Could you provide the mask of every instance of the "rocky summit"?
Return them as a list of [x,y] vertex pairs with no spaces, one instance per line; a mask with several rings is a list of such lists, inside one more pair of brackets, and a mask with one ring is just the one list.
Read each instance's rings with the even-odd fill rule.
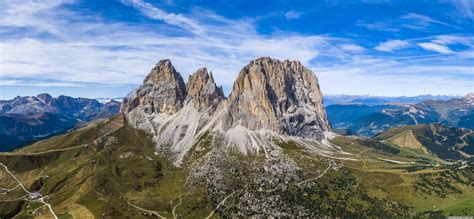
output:
[[186,86],[169,60],[162,60],[153,68],[140,87],[127,96],[123,102],[122,110],[128,121],[133,127],[142,129],[152,134],[159,148],[165,148],[176,154],[178,164],[203,133],[211,133],[224,139],[221,147],[236,149],[245,154],[252,152],[268,152],[275,148],[274,144],[268,140],[270,136],[280,138],[287,136],[302,137],[310,140],[321,141],[329,129],[329,124],[327,120],[317,79],[313,72],[306,68],[298,61],[282,61],[267,57],[263,57],[252,61],[240,71],[235,82],[229,98],[225,99],[222,89],[215,84],[213,77],[206,68],[200,68],[190,76]]
[[305,67],[298,61],[281,61],[267,57],[263,57],[252,61],[241,70],[234,84],[233,89],[228,101],[229,113],[226,123],[226,128],[241,125],[250,129],[255,130],[264,129],[274,131],[278,133],[315,139],[320,140],[324,137],[324,132],[329,130],[329,125],[324,107],[322,101],[322,96],[317,79],[313,72]]
[[161,60],[151,71],[140,87],[127,96],[124,100],[122,111],[129,113],[138,106],[147,114],[151,114],[155,112],[171,114],[175,113],[182,108],[186,95],[186,87],[180,74],[175,69],[169,60]]
[[203,110],[212,107],[216,107],[225,98],[223,92],[222,87],[217,87],[214,81],[212,74],[213,73],[209,74],[206,68],[199,68],[195,73],[190,76],[186,85],[187,93],[186,102],[193,102],[194,107],[199,110]]

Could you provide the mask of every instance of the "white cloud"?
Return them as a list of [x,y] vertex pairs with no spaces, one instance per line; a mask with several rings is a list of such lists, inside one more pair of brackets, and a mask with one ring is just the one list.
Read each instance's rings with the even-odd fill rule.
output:
[[[0,1],[0,28],[6,27],[29,28],[37,32],[43,33],[47,33],[55,35],[60,35],[61,33],[60,27],[64,24],[60,18],[53,16],[50,12],[65,4],[70,4],[75,2],[72,0],[46,0],[42,1],[26,0],[21,2],[9,0]],[[68,16],[64,11],[56,11],[55,15]]]
[[198,23],[198,22],[183,15],[182,14],[168,13],[161,9],[152,5],[152,4],[145,2],[142,0],[122,0],[122,3],[126,4],[135,8],[145,15],[149,17],[154,19],[161,20],[169,24],[174,25],[178,27],[182,27],[183,26],[188,29],[198,34],[202,34],[203,30]]
[[22,80],[16,79],[18,80],[0,80],[0,85],[5,86],[19,86],[17,87],[26,86],[45,87],[77,87],[81,86],[80,83],[68,82],[64,82],[44,81],[38,80],[32,81],[28,81]]
[[[184,78],[200,67],[205,66],[212,71],[218,84],[230,88],[240,69],[251,60],[263,56],[269,56],[281,59],[299,60],[305,65],[314,69],[321,82],[324,93],[365,93],[388,95],[404,90],[408,93],[415,94],[421,90],[415,86],[411,89],[406,89],[411,79],[417,81],[417,85],[431,92],[430,83],[439,83],[444,81],[452,86],[461,87],[467,83],[446,76],[448,67],[436,69],[440,66],[450,66],[448,57],[460,62],[473,58],[474,52],[468,52],[452,54],[447,57],[442,54],[397,58],[372,56],[352,39],[332,37],[328,35],[312,36],[283,32],[266,35],[259,34],[254,20],[247,19],[235,20],[226,18],[208,11],[196,11],[190,14],[170,16],[172,14],[160,9],[160,16],[154,18],[152,11],[158,8],[141,1],[145,6],[133,6],[146,16],[145,10],[151,10],[150,18],[166,22],[144,27],[137,24],[106,21],[97,15],[78,11],[71,11],[54,2],[36,11],[33,6],[23,10],[15,9],[15,2],[11,0],[12,6],[0,7],[0,14],[9,14],[6,18],[0,16],[0,21],[9,21],[0,24],[0,32],[7,32],[18,27],[29,29],[18,36],[11,37],[1,36],[0,45],[0,85],[63,86],[81,86],[85,83],[92,83],[110,85],[139,84],[158,60],[169,58]],[[382,51],[394,51],[409,46],[408,41],[394,40],[379,44],[376,48]],[[398,77],[403,71],[411,72],[418,77]],[[55,37],[36,37],[38,32],[51,34]],[[436,64],[432,66],[425,66],[421,69],[412,67],[425,65],[424,61]],[[42,79],[42,83],[33,83],[25,79]],[[386,89],[387,81],[400,81]],[[432,74],[427,81],[420,74]],[[456,72],[465,72],[466,68],[455,68]],[[185,33],[176,37],[176,29]],[[448,43],[448,38],[438,37]],[[419,41],[409,40],[414,44]],[[65,0],[63,4],[71,3]],[[139,7],[154,7],[144,9]]]
[[452,28],[457,29],[461,29],[460,27],[449,23],[434,19],[428,16],[420,14],[414,13],[410,13],[403,15],[393,19],[389,19],[382,21],[372,22],[368,22],[364,20],[358,20],[356,23],[357,26],[361,26],[366,28],[370,30],[384,31],[391,32],[400,32],[400,29],[405,28],[420,31],[425,31],[433,24],[441,25]]
[[375,49],[380,51],[389,52],[406,48],[410,46],[410,43],[406,41],[400,40],[392,40],[381,43],[378,43],[380,44],[373,49]]
[[303,14],[301,12],[297,12],[297,11],[296,11],[293,10],[289,11],[285,13],[285,17],[287,20],[291,20],[301,18],[299,17]]
[[[129,23],[107,23],[94,17],[89,16],[85,18],[76,12],[67,11],[59,5],[47,9],[38,11],[31,17],[24,21],[34,20],[38,17],[45,17],[44,23],[50,25],[59,39],[43,38],[36,38],[32,32],[26,32],[24,37],[5,38],[0,41],[0,50],[5,52],[0,53],[0,78],[38,78],[71,82],[111,84],[119,84],[140,83],[153,65],[160,59],[169,58],[181,73],[185,77],[200,67],[206,66],[213,72],[218,83],[228,87],[232,85],[235,76],[248,61],[263,56],[269,56],[281,59],[299,60],[306,64],[312,59],[319,56],[321,51],[325,51],[324,55],[333,56],[340,56],[340,52],[331,46],[332,41],[350,41],[326,36],[304,36],[296,34],[279,33],[278,35],[263,36],[257,33],[253,20],[231,20],[206,11],[199,12],[199,19],[212,22],[200,24],[199,29],[203,34],[189,34],[181,36],[167,36],[168,31],[146,28]],[[67,17],[60,22],[56,18],[65,13],[69,13]],[[10,19],[17,17],[25,17],[22,13],[10,15]],[[188,32],[195,33],[195,29],[189,28]],[[35,23],[29,23],[30,27],[34,27]]]
[[443,45],[442,45],[434,43],[418,43],[418,47],[419,46],[424,49],[428,51],[432,51],[437,52],[443,54],[449,54],[454,52],[448,47]]
[[450,0],[449,2],[453,4],[456,9],[460,12],[461,16],[474,20],[474,1],[470,0]]
[[402,26],[408,27],[414,29],[421,29],[425,28],[431,24],[431,23],[438,24],[446,26],[456,27],[444,22],[440,21],[424,15],[413,13],[409,13],[400,17],[403,19],[414,21],[413,22],[412,24],[405,24]]
[[364,51],[365,49],[364,47],[354,44],[340,44],[342,45],[338,45],[341,50],[346,51],[352,53],[360,53]]
[[370,30],[384,31],[389,32],[399,32],[399,29],[391,26],[390,23],[391,22],[380,22],[370,23],[364,20],[360,20],[356,22],[357,27],[358,26],[361,26],[366,28]]
[[0,80],[0,85],[5,86],[15,85],[21,83],[21,80]]
[[453,35],[439,35],[441,36],[436,36],[434,40],[432,40],[432,42],[440,44],[448,45],[455,44],[460,44],[465,45],[470,47],[474,47],[474,37],[461,36]]
[[[322,91],[326,94],[355,94],[360,95],[373,94],[388,96],[398,96],[402,95],[411,96],[423,94],[446,95],[457,95],[472,92],[472,82],[459,77],[451,77],[453,72],[466,75],[464,78],[472,76],[472,68],[467,67],[428,65],[421,65],[412,66],[408,63],[398,63],[396,62],[386,63],[380,62],[369,65],[349,65],[327,68],[313,68],[313,70],[318,76]],[[345,80],[336,80],[341,77]]]

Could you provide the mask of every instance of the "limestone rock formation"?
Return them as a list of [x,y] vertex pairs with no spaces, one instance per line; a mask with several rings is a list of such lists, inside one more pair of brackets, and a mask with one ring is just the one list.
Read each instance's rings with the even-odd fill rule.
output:
[[281,61],[265,57],[252,61],[242,69],[235,82],[229,99],[225,99],[222,88],[216,86],[213,76],[204,68],[199,69],[191,75],[185,87],[180,75],[176,71],[169,60],[161,60],[146,78],[141,86],[126,97],[123,102],[122,111],[131,126],[142,129],[153,135],[158,150],[175,154],[177,166],[181,162],[197,141],[206,133],[210,133],[222,141],[216,146],[224,149],[236,149],[244,154],[266,152],[278,150],[278,146],[269,141],[267,134],[277,138],[283,139],[287,136],[296,136],[309,141],[314,140],[318,141],[323,140],[329,127],[317,79],[315,75],[298,61]]
[[195,73],[190,76],[186,85],[187,91],[187,97],[185,102],[193,105],[199,111],[211,108],[215,109],[215,108],[221,101],[225,99],[224,94],[221,87],[217,87],[214,81],[212,74],[213,73],[209,74],[206,68],[199,68]]
[[186,95],[186,87],[180,74],[175,69],[169,60],[161,60],[151,71],[149,75],[145,79],[142,85],[138,89],[134,91],[125,98],[122,107],[122,112],[130,112],[138,106],[142,108],[143,112],[147,114],[151,114],[155,112],[160,113],[173,114],[179,111],[183,106]]
[[228,129],[240,125],[252,130],[266,129],[282,134],[305,137],[320,140],[324,137],[324,132],[329,130],[329,123],[328,123],[317,78],[312,71],[306,68],[298,61],[281,61],[267,57],[263,57],[252,61],[241,70],[233,86],[233,89],[228,100],[228,106],[229,110],[224,129]]

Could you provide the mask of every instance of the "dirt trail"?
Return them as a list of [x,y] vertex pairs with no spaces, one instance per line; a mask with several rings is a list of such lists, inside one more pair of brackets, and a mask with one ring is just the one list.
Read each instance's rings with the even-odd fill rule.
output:
[[327,168],[323,171],[323,173],[318,176],[317,177],[305,180],[298,183],[296,185],[300,186],[301,185],[304,183],[316,180],[320,178],[326,174],[328,170],[332,168],[332,164],[330,163]]
[[35,210],[36,211],[45,206],[48,207],[49,210],[55,219],[57,219],[58,218],[51,206],[51,205],[44,200],[48,196],[43,196],[43,195],[37,192],[30,192],[18,178],[11,172],[10,171],[7,166],[0,162],[0,166],[2,166],[5,170],[6,172],[10,174],[10,175],[28,195],[28,200],[31,201],[35,201],[44,204]]
[[225,201],[236,193],[236,191],[233,192],[224,198],[216,207],[210,214],[210,215],[206,217],[206,219],[210,219],[215,212],[219,207],[225,203]]
[[181,206],[182,200],[181,196],[179,199],[179,203],[173,207],[172,211],[173,217],[175,219],[177,218],[176,213],[176,209],[180,204]]
[[129,202],[127,202],[129,205],[137,209],[145,212],[150,213],[158,217],[159,218],[167,218],[163,216],[162,216],[157,212],[156,211],[148,210],[132,204]]

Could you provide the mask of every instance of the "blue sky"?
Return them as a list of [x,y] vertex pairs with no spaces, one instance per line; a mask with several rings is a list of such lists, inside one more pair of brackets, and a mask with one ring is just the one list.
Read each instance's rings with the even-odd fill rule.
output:
[[185,79],[198,68],[205,66],[213,73],[217,82],[228,94],[240,69],[252,59],[265,56],[282,59],[299,60],[318,76],[322,92],[326,94],[365,94],[390,96],[432,94],[462,95],[474,91],[474,0],[409,1],[372,0],[350,1],[334,0],[330,1],[236,0],[197,0],[193,1],[171,0],[160,1],[146,0],[35,0],[3,0],[0,4],[0,100],[20,95],[33,95],[44,92],[87,97],[112,97],[123,96],[140,84],[145,76],[160,59],[169,58]]

